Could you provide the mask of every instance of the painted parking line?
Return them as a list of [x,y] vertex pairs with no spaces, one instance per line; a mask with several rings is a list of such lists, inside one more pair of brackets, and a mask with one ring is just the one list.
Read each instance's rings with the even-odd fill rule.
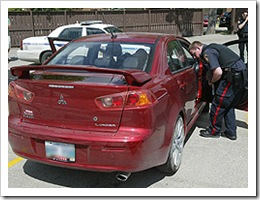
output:
[[8,168],[9,168],[23,160],[24,159],[20,157],[16,157],[16,158],[12,160],[9,162],[8,163]]

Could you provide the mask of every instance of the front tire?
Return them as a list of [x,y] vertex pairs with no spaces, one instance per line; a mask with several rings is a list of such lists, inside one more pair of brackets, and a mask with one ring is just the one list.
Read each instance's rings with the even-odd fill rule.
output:
[[157,167],[158,170],[164,173],[172,175],[176,173],[178,170],[181,164],[183,148],[184,148],[184,142],[185,138],[184,131],[184,125],[183,120],[181,116],[179,116],[175,125],[174,132],[173,130],[173,135],[171,141],[171,145],[167,161],[166,163],[162,165]]

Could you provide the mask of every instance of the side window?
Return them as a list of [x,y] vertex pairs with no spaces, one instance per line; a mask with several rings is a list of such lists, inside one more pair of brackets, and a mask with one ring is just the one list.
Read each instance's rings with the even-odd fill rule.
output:
[[72,40],[78,38],[82,36],[82,28],[67,28],[63,30],[58,37],[59,38],[64,39],[68,39]]
[[179,42],[181,45],[183,50],[186,57],[186,62],[187,66],[193,65],[193,64],[197,62],[197,61],[192,55],[189,51],[188,49],[189,45],[189,44],[181,40],[179,40]]
[[87,35],[98,34],[104,34],[105,32],[103,30],[96,28],[87,28]]
[[191,59],[192,58],[193,60],[193,57],[188,50],[189,49],[183,48],[183,50],[187,58],[187,59]]
[[170,41],[168,44],[167,51],[167,55],[169,70],[170,68],[171,72],[174,72],[178,70],[186,67],[187,65],[187,58],[185,53],[183,49],[180,45],[179,42],[175,41]]

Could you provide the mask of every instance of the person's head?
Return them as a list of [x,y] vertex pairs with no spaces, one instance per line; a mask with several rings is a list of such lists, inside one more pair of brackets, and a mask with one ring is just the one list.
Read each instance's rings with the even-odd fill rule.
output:
[[194,57],[199,58],[200,58],[200,54],[202,53],[203,45],[202,43],[198,41],[195,41],[191,43],[189,47],[189,51]]
[[248,15],[248,11],[244,11],[242,15],[243,18],[245,19]]

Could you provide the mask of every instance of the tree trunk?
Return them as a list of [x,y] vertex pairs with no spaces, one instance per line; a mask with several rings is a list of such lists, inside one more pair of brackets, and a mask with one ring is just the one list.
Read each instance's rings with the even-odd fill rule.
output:
[[209,9],[208,18],[208,26],[206,32],[206,34],[215,34],[215,29],[217,17],[217,9],[215,8],[211,8]]

